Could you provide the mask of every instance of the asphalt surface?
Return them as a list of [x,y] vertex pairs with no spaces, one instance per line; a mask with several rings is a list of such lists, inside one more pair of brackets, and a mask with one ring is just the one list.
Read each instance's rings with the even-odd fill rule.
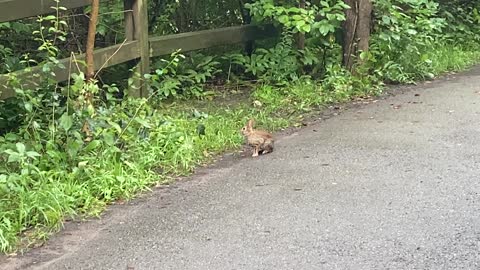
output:
[[101,220],[67,224],[66,229],[47,244],[24,255],[2,260],[0,269],[128,269],[190,269],[235,270],[380,269],[480,269],[480,67],[467,72],[411,88],[395,96],[343,111],[338,115],[279,138],[274,153],[256,159],[248,158],[221,163],[213,168],[204,169],[188,180],[160,189],[128,205],[112,207]]

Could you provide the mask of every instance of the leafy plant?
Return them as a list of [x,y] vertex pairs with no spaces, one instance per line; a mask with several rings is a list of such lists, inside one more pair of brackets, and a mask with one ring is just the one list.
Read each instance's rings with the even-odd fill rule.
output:
[[205,56],[201,54],[196,54],[196,56],[189,58],[189,63],[185,62],[180,65],[181,58],[185,60],[185,56],[176,51],[171,56],[171,60],[160,59],[155,65],[157,68],[154,74],[147,75],[146,78],[149,79],[152,90],[159,98],[177,97],[177,96],[181,95],[185,97],[201,97],[203,94],[203,85],[221,71],[219,68],[220,63],[211,56]]
[[259,0],[246,5],[257,22],[272,21],[295,33],[310,33],[315,36],[326,36],[334,33],[337,28],[339,27],[341,22],[345,20],[344,10],[349,7],[342,1],[321,1],[319,6],[307,2],[307,8],[303,9],[292,5],[275,5],[274,0]]
[[299,52],[292,49],[292,41],[291,34],[285,33],[282,37],[281,42],[272,48],[268,49],[259,48],[250,56],[237,53],[226,56],[225,59],[231,63],[240,67],[248,74],[266,83],[271,83],[279,85],[286,85],[289,81],[296,80],[299,78],[298,70],[299,66],[297,59],[299,56]]
[[410,82],[414,79],[420,77],[431,77],[435,76],[430,72],[431,62],[426,53],[441,36],[441,32],[445,24],[445,20],[437,16],[438,10],[438,4],[431,0],[398,0],[396,1],[388,0],[375,1],[376,9],[376,32],[372,39],[371,50],[371,55],[376,63],[375,67],[379,69],[384,79],[395,82]]

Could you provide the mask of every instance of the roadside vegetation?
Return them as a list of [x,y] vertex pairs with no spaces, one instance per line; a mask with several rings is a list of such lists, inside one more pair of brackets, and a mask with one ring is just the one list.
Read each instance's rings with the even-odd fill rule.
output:
[[[5,74],[39,64],[44,64],[44,85],[30,89],[17,87],[18,79],[12,76],[10,84],[16,91],[15,97],[0,101],[0,252],[8,253],[39,243],[59,228],[66,219],[99,215],[108,204],[118,200],[130,199],[140,192],[179,176],[192,173],[196,166],[210,162],[219,154],[238,149],[244,142],[239,130],[249,118],[255,118],[260,127],[273,131],[297,124],[314,110],[331,104],[380,94],[385,84],[412,83],[419,80],[431,79],[444,72],[464,70],[480,61],[480,1],[398,0],[377,0],[372,3],[368,32],[358,36],[359,40],[367,38],[366,46],[345,56],[345,38],[349,19],[348,6],[360,1],[325,0],[308,2],[295,0],[280,1],[266,0],[247,1],[241,10],[237,1],[226,1],[222,7],[212,0],[194,1],[153,0],[149,2],[150,33],[169,34],[242,24],[247,15],[255,23],[274,23],[281,31],[279,38],[256,42],[254,51],[245,54],[243,44],[236,47],[211,49],[189,53],[176,52],[162,59],[153,59],[152,73],[145,77],[151,90],[146,98],[131,98],[127,90],[132,82],[119,75],[128,72],[127,67],[120,65],[102,71],[92,80],[85,80],[85,74],[73,74],[70,83],[58,84],[53,82],[50,66],[57,64],[55,60],[83,50],[85,46],[79,37],[86,36],[89,8],[67,11],[61,10],[61,0],[53,10],[54,15],[0,23],[0,72]],[[122,43],[123,1],[111,0],[108,5],[101,2],[96,44]]]

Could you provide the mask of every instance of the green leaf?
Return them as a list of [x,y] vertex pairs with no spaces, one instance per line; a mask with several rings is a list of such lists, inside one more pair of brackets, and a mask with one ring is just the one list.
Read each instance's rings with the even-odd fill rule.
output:
[[326,35],[333,29],[333,26],[329,24],[321,24],[319,28],[320,33],[325,36]]
[[10,155],[18,154],[18,153],[10,149],[6,149],[8,150],[3,151],[3,153]]
[[82,144],[83,144],[82,141],[78,140],[70,140],[67,145],[67,152],[71,157],[75,157],[77,154]]
[[30,103],[26,103],[25,102],[24,107],[27,111],[28,112],[32,112],[32,104]]
[[21,156],[16,153],[12,153],[14,154],[9,155],[7,162],[9,163],[16,162],[20,161],[21,160]]
[[305,25],[307,23],[304,21],[299,21],[296,23],[296,27],[299,28]]
[[104,140],[107,145],[112,146],[113,146],[115,141],[114,134],[109,132],[105,132],[103,135]]
[[12,133],[7,133],[4,138],[5,138],[5,140],[12,142],[17,141],[19,138],[16,134]]
[[73,124],[73,120],[71,116],[66,113],[65,113],[61,116],[60,121],[60,126],[66,131],[67,131],[71,128]]
[[122,133],[122,130],[121,126],[117,123],[109,119],[106,121],[116,130],[118,134]]
[[23,154],[24,153],[26,148],[24,144],[19,142],[20,143],[16,143],[16,147],[18,152],[19,153]]
[[298,21],[303,20],[302,16],[300,15],[293,15],[292,18],[293,20]]
[[38,153],[34,151],[27,151],[26,154],[28,157],[33,158],[39,157],[42,156]]
[[283,24],[287,23],[289,19],[290,18],[286,15],[280,15],[282,16],[278,17],[278,21]]
[[307,33],[311,31],[311,26],[308,24],[304,25],[301,27],[302,32]]
[[98,140],[94,140],[92,141],[83,149],[87,152],[91,151],[97,148],[101,143],[102,142]]
[[407,29],[406,32],[411,35],[416,35],[418,32],[416,30],[412,29]]
[[330,20],[334,20],[336,18],[336,14],[326,14],[327,19]]
[[49,16],[44,17],[44,20],[54,20],[57,18],[53,15],[49,15]]
[[385,15],[383,16],[382,17],[382,22],[387,25],[389,25],[391,22],[391,20],[389,16]]
[[138,123],[142,125],[144,127],[149,128],[151,127],[150,123],[146,120],[138,117],[135,117],[134,120]]
[[287,10],[287,11],[291,13],[296,13],[300,12],[300,8],[294,7],[292,7]]

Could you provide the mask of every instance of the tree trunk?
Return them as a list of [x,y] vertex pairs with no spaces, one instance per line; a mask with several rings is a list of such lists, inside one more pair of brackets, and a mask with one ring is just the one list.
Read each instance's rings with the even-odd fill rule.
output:
[[346,10],[346,20],[343,25],[344,35],[343,46],[343,65],[352,72],[355,73],[355,65],[361,65],[361,61],[359,58],[360,53],[368,51],[369,47],[369,43],[371,26],[371,17],[373,6],[371,0],[345,0],[345,3],[351,7],[350,9]]
[[177,28],[180,33],[188,32],[189,22],[188,24],[189,18],[188,11],[189,7],[187,2],[184,0],[179,0],[179,5],[176,12],[176,23]]
[[[251,3],[251,0],[239,0],[239,4],[240,12],[242,16],[242,23],[245,25],[247,25],[251,23],[251,16],[249,10],[245,8],[245,4],[247,3]],[[250,56],[252,55],[254,48],[254,42],[252,39],[251,41],[247,41],[244,48],[247,55]]]
[[[297,48],[300,50],[304,50],[305,48],[305,34],[303,33],[298,33],[297,40]],[[299,8],[301,9],[305,9],[306,5],[306,1],[304,0],[299,0]]]
[[99,7],[99,0],[92,0],[92,7],[90,17],[88,32],[86,48],[86,63],[87,67],[86,78],[87,81],[91,81],[94,76],[94,59],[93,55],[95,42],[96,30],[97,23],[98,19]]
[[165,7],[166,3],[166,1],[162,0],[157,0],[153,2],[153,7],[150,9],[153,10],[150,16],[149,17],[149,32],[153,32],[155,28],[157,21]]
[[[93,83],[95,69],[94,68],[94,49],[96,32],[96,28],[98,20],[99,6],[99,0],[92,0],[92,6],[89,23],[87,39],[86,50],[86,61],[87,69],[85,78],[87,83]],[[92,140],[93,136],[90,126],[87,120],[85,120],[82,129],[86,136],[85,141],[88,142]],[[85,103],[84,105],[86,109],[90,106],[93,106],[93,93],[89,91],[85,91],[84,94]]]

